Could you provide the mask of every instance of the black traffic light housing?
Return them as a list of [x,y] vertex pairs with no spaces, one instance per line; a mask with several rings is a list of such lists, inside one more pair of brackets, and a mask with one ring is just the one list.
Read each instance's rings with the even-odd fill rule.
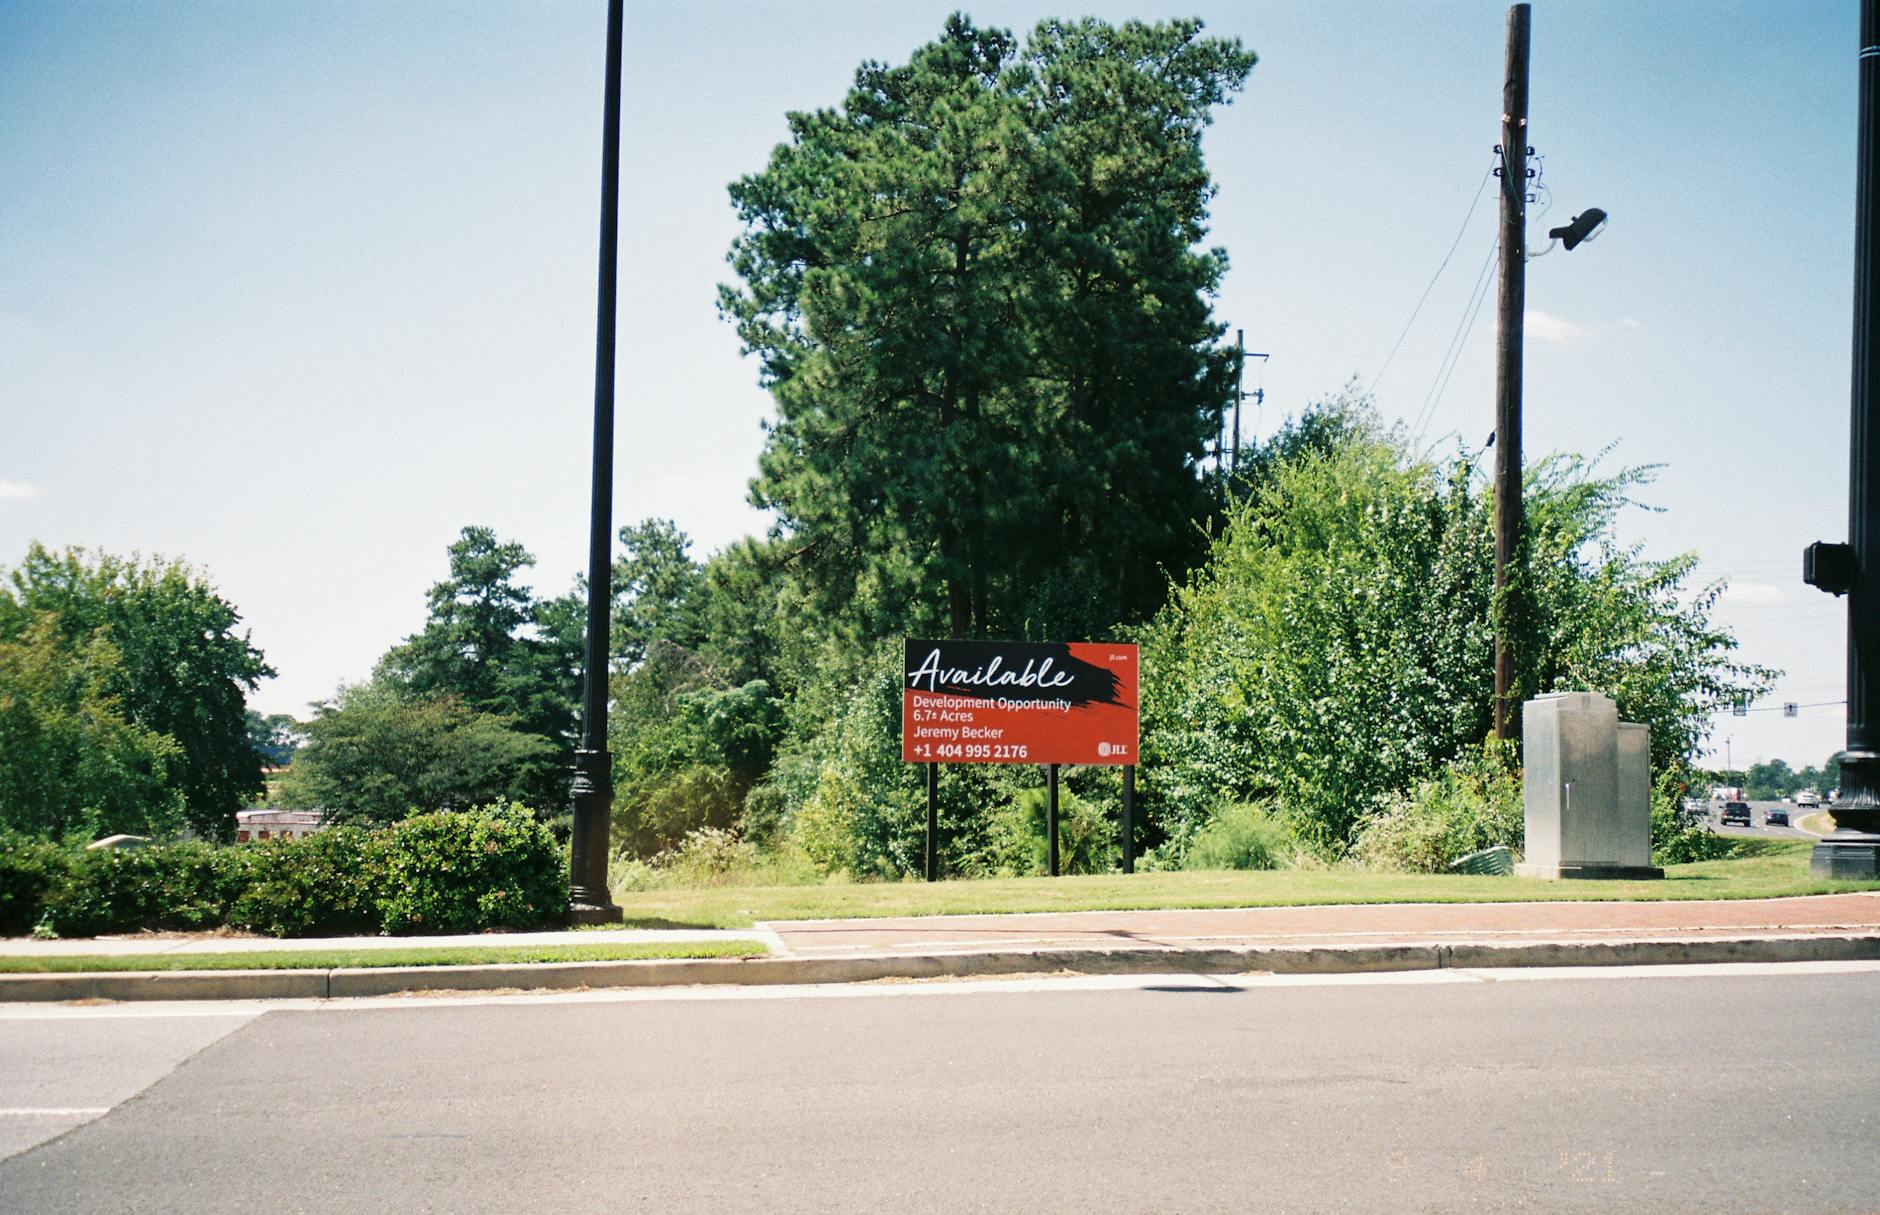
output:
[[1815,542],[1805,549],[1803,557],[1803,582],[1840,597],[1852,590],[1859,573],[1856,553],[1852,545],[1827,542]]

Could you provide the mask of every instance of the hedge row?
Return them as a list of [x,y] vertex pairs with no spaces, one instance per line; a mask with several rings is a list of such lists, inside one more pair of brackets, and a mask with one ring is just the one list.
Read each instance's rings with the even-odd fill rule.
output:
[[200,931],[224,927],[275,936],[445,933],[560,924],[566,906],[565,863],[551,833],[527,808],[501,803],[477,810],[419,815],[383,831],[334,826],[307,837],[228,846],[184,843],[136,849],[72,850],[20,835],[0,834],[0,935],[22,935],[38,930],[74,937],[137,931]]

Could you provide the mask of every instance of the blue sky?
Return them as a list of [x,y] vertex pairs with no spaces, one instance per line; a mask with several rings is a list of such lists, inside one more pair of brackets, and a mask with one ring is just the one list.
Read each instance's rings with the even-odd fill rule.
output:
[[[139,3],[0,0],[0,565],[16,561],[31,539],[184,556],[208,571],[281,673],[254,700],[263,710],[301,712],[422,622],[424,589],[444,573],[444,548],[464,524],[488,524],[537,554],[536,585],[559,593],[584,563],[604,4],[495,2]],[[1492,300],[1466,329],[1467,301],[1493,241],[1493,196],[1484,196],[1384,376],[1377,376],[1476,196],[1498,137],[1504,3],[930,4],[703,2],[627,6],[616,521],[670,515],[708,552],[766,522],[743,502],[769,404],[714,303],[734,225],[724,185],[762,166],[790,110],[836,104],[863,59],[902,60],[961,6],[979,22],[1023,31],[1050,14],[1153,18],[1195,14],[1261,56],[1247,89],[1210,129],[1206,151],[1219,188],[1210,238],[1233,258],[1216,315],[1269,353],[1258,432],[1356,378],[1439,452],[1479,445],[1493,425]],[[1784,4],[1539,2],[1534,5],[1531,128],[1553,201],[1533,235],[1594,204],[1614,217],[1594,244],[1530,264],[1526,452],[1610,450],[1605,465],[1662,465],[1623,528],[1651,556],[1697,551],[1705,578],[1731,578],[1720,616],[1739,630],[1745,657],[1787,671],[1770,703],[1841,700],[1840,603],[1799,584],[1800,548],[1845,535],[1857,28],[1856,0]],[[1842,743],[1840,705],[1722,719],[1717,757],[1817,762]],[[1442,391],[1444,353],[1466,337]]]

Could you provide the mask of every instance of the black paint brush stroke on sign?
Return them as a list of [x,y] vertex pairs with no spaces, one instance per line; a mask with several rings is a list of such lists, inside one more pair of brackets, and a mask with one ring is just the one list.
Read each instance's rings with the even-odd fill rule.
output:
[[1075,709],[1099,703],[1125,707],[1120,699],[1121,682],[1112,670],[1072,657],[1069,644],[952,640],[947,641],[907,640],[904,653],[904,690],[1015,700],[1067,700]]

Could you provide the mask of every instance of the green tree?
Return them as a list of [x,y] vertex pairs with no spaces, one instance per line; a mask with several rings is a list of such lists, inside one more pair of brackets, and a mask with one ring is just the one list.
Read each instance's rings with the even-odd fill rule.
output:
[[[1489,732],[1492,658],[1492,497],[1460,461],[1445,470],[1413,456],[1401,434],[1384,430],[1361,405],[1346,402],[1334,445],[1281,459],[1230,510],[1208,560],[1144,634],[1144,799],[1158,833],[1184,842],[1223,803],[1270,800],[1295,817],[1304,837],[1331,853],[1344,850],[1392,792],[1412,790],[1483,739]],[[1600,690],[1617,700],[1622,717],[1649,725],[1654,766],[1660,773],[1688,766],[1712,712],[1736,695],[1766,687],[1770,672],[1733,660],[1734,640],[1707,619],[1720,587],[1685,593],[1694,558],[1651,563],[1613,539],[1614,522],[1641,474],[1596,475],[1583,461],[1554,457],[1529,467],[1526,494],[1534,611],[1516,647],[1524,696],[1559,689]]]
[[232,839],[235,811],[261,790],[261,759],[249,741],[244,697],[274,672],[246,635],[235,631],[240,618],[234,607],[183,562],[119,557],[72,548],[56,553],[36,543],[0,590],[0,640],[17,640],[43,615],[52,616],[67,653],[83,654],[94,637],[107,636],[118,654],[108,689],[127,721],[174,742],[177,751],[165,777],[182,797],[187,825],[208,839]]
[[124,682],[120,653],[103,630],[73,645],[52,613],[34,612],[18,635],[0,642],[0,828],[56,839],[77,836],[87,839],[120,832],[159,837],[174,835],[184,824],[184,798],[172,773],[183,757],[173,739],[134,723],[123,714],[116,690]]
[[708,665],[679,647],[656,641],[642,664],[614,680],[615,713],[610,717],[610,748],[613,752],[616,793],[614,835],[617,846],[644,856],[676,845],[687,832],[705,827],[726,828],[742,825],[745,798],[769,768],[781,729],[781,705],[766,682],[760,679],[725,687]]
[[397,684],[414,703],[453,699],[475,712],[506,721],[506,727],[540,739],[544,746],[506,752],[519,767],[503,785],[507,792],[541,809],[565,802],[575,742],[580,691],[580,646],[569,604],[541,604],[518,578],[534,561],[522,545],[501,541],[491,529],[471,525],[448,547],[449,577],[429,588],[427,620],[422,630],[388,652],[379,662],[375,679]]
[[1751,765],[1746,774],[1744,784],[1746,796],[1755,800],[1775,800],[1791,795],[1802,786],[1802,773],[1795,772],[1784,760],[1777,759]]
[[283,768],[289,764],[300,742],[298,721],[288,714],[261,714],[251,708],[245,714],[250,742],[267,768]]
[[775,834],[775,815],[747,816],[745,800],[766,772],[783,731],[775,621],[779,585],[774,543],[743,540],[701,564],[691,558],[688,539],[668,521],[651,519],[620,530],[625,557],[615,565],[613,709],[608,719],[616,785],[615,840],[620,847],[644,855],[673,847],[688,832],[703,828],[737,828],[757,837]]
[[1044,23],[1022,49],[1012,36],[956,17],[904,66],[864,64],[841,108],[789,115],[791,141],[776,148],[766,169],[730,187],[745,230],[731,251],[740,286],[721,288],[721,305],[761,364],[778,412],[751,489],[754,503],[777,512],[788,567],[805,588],[810,608],[858,641],[916,631],[1086,634],[1152,611],[1165,588],[1159,567],[1183,568],[1196,551],[1192,523],[1208,506],[1197,463],[1218,411],[1227,372],[1207,304],[1226,263],[1220,251],[1196,252],[1211,191],[1199,145],[1210,111],[1243,83],[1254,61],[1235,41],[1201,38],[1199,23]]
[[643,661],[648,645],[658,639],[693,650],[701,639],[697,615],[704,568],[690,556],[691,540],[669,519],[650,518],[619,528],[618,537],[624,555],[615,561],[612,572],[613,609],[611,627],[611,654],[629,668]]
[[326,810],[330,821],[379,825],[399,821],[414,811],[459,810],[514,796],[522,780],[555,752],[551,741],[518,728],[513,718],[482,712],[459,697],[418,698],[394,681],[378,680],[368,684],[343,687],[333,701],[316,705],[314,716],[304,724],[305,740],[281,782],[280,799],[285,806]]

